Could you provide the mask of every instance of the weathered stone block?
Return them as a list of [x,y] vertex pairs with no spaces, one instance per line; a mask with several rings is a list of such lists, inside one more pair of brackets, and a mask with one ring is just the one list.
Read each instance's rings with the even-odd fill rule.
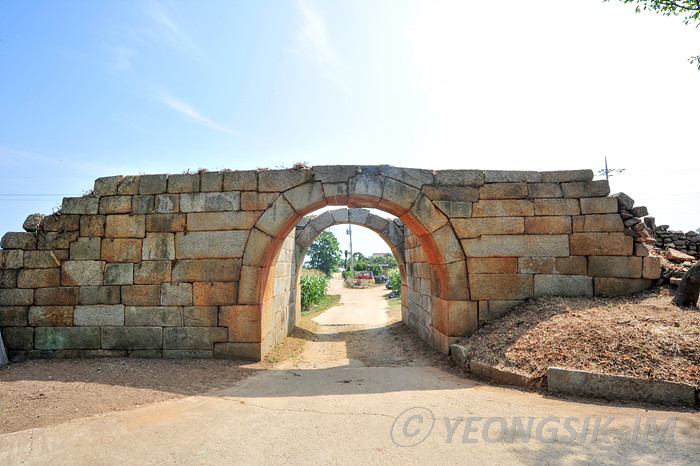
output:
[[580,198],[581,212],[583,214],[599,214],[618,213],[618,206],[617,199],[613,197],[596,197],[592,198]]
[[190,350],[213,350],[214,343],[225,342],[228,340],[228,330],[224,327],[174,327],[163,329],[163,349]]
[[194,173],[192,174],[173,174],[168,176],[167,189],[167,193],[191,193],[200,191],[200,173]]
[[556,216],[579,215],[580,213],[579,201],[576,199],[534,199],[534,214],[538,216]]
[[528,194],[530,198],[559,198],[563,197],[562,189],[560,184],[556,183],[528,183]]
[[582,296],[593,296],[593,279],[587,276],[575,275],[534,275],[534,294],[536,297],[545,295],[573,297]]
[[146,232],[179,232],[184,231],[187,219],[186,214],[151,214],[146,217]]
[[132,196],[110,196],[101,198],[99,202],[99,214],[124,214],[131,213],[132,209]]
[[32,350],[34,346],[34,329],[25,327],[6,327],[1,329],[2,339],[8,351]]
[[594,291],[596,296],[616,296],[638,292],[647,288],[651,285],[652,281],[651,279],[641,278],[622,278],[594,277]]
[[43,235],[39,235],[38,243],[36,249],[41,250],[48,250],[69,249],[70,244],[78,239],[78,231],[72,231],[70,232],[48,232]]
[[24,267],[24,256],[25,252],[21,250],[0,250],[0,269],[18,269]]
[[543,274],[556,274],[556,260],[559,258],[549,257],[522,257],[518,259],[518,263],[517,272],[520,273]]
[[359,174],[349,180],[348,187],[348,207],[361,208],[373,208],[377,206],[382,196],[384,179],[380,176],[372,175]]
[[219,325],[223,327],[228,327],[229,340],[236,342],[255,342],[260,341],[261,333],[260,306],[243,305],[241,306],[221,306],[219,313]]
[[200,192],[218,192],[222,191],[223,187],[223,172],[216,171],[218,172],[204,172],[200,173]]
[[145,215],[110,215],[106,217],[106,223],[105,236],[115,238],[143,238],[145,235]]
[[107,304],[118,304],[121,299],[120,286],[84,286],[79,288],[78,296],[79,304],[84,305]]
[[461,240],[466,257],[526,257],[530,256],[561,257],[569,256],[569,237],[565,235],[485,235],[478,239],[467,239]]
[[231,305],[236,304],[237,290],[237,282],[197,282],[193,284],[193,304],[196,306],[223,305]]
[[609,233],[604,232],[600,233],[573,233],[570,237],[570,241],[571,255],[590,256],[616,255],[627,256],[631,256],[633,252],[633,246],[634,242],[633,238],[623,233],[611,232]]
[[434,172],[435,180],[435,185],[454,186],[482,186],[484,183],[484,172],[480,170],[439,170]]
[[61,210],[61,214],[70,214],[93,215],[98,213],[99,205],[99,198],[95,197],[89,197],[69,197],[63,198]]
[[129,306],[156,306],[160,305],[160,285],[132,285],[130,286],[122,286],[122,303]]
[[638,257],[606,256],[592,256],[588,258],[588,275],[598,277],[640,278],[642,275],[642,259]]
[[131,195],[138,194],[139,188],[139,184],[140,176],[125,176],[119,183],[117,189],[117,193],[121,195]]
[[257,183],[258,173],[255,171],[249,170],[251,171],[239,171],[223,172],[223,191],[253,191],[257,190]]
[[58,250],[56,251],[26,251],[24,254],[24,267],[29,268],[51,268],[60,267],[63,260],[68,259],[70,253],[66,250]]
[[35,333],[35,347],[39,350],[87,349],[96,349],[100,347],[100,327],[37,327]]
[[161,300],[160,304],[163,306],[192,306],[193,297],[192,284],[188,283],[161,283]]
[[283,194],[292,207],[298,212],[303,214],[310,211],[318,209],[327,205],[322,185],[319,181],[314,183],[306,183],[285,191]]
[[225,192],[221,193],[215,192],[210,193],[202,193],[180,194],[180,210],[183,212],[206,212],[229,211],[235,211],[240,210],[240,192]]
[[163,329],[159,327],[103,327],[101,332],[102,338],[102,349],[116,349],[139,350],[160,349],[163,347],[162,342]]
[[521,182],[519,183],[500,183],[486,184],[480,188],[480,199],[524,199],[528,197],[528,190],[527,183]]
[[80,305],[75,307],[74,314],[74,326],[124,326],[125,305],[121,304],[115,304],[113,305]]
[[556,273],[564,275],[586,275],[588,269],[587,262],[587,258],[582,256],[572,256],[568,257],[556,257]]
[[155,196],[154,208],[154,212],[164,214],[170,214],[179,212],[179,198],[180,198],[178,194],[161,194]]
[[33,250],[37,250],[37,238],[34,233],[28,232],[9,232],[4,235],[0,241],[0,246],[4,249],[12,249]]
[[107,262],[140,262],[141,260],[142,239],[120,238],[103,238],[101,242],[101,259]]
[[260,193],[253,191],[246,191],[241,193],[241,209],[244,211],[259,211],[267,209],[275,200],[280,195],[276,192],[270,193]]
[[526,217],[524,226],[526,234],[569,234],[572,230],[572,221],[570,216],[546,216],[542,217]]
[[473,204],[472,209],[472,217],[513,217],[530,216],[534,215],[534,210],[532,201],[526,200],[481,200]]
[[415,234],[420,235],[431,233],[439,229],[449,222],[447,217],[434,207],[432,202],[424,195],[419,195],[409,212],[400,218]]
[[617,193],[610,195],[617,200],[618,204],[618,209],[630,211],[633,207],[635,202],[631,197],[624,193],[620,192],[621,193]]
[[125,326],[154,327],[183,326],[182,310],[178,307],[167,307],[163,306],[155,307],[134,307],[130,306],[125,308]]
[[522,303],[522,300],[492,300],[488,301],[479,301],[479,319],[480,323],[488,322],[496,319],[502,316],[521,303]]
[[94,185],[93,194],[96,196],[115,196],[118,192],[118,187],[124,176],[118,175],[119,176],[102,177],[95,180]]
[[333,166],[314,166],[312,169],[315,181],[320,181],[324,183],[344,183],[357,174],[362,172],[361,167],[354,165],[335,165]]
[[607,180],[600,180],[596,181],[562,183],[562,189],[565,198],[603,197],[610,194],[610,188]]
[[425,185],[434,183],[434,176],[433,171],[422,169],[402,168],[385,165],[380,166],[380,174],[401,182],[418,189]]
[[221,359],[240,359],[256,361],[260,361],[263,353],[260,343],[235,343],[229,342],[227,343],[215,343],[214,348],[214,358]]
[[445,301],[447,324],[447,335],[453,337],[469,335],[478,329],[478,303],[475,301]]
[[78,286],[103,285],[103,273],[106,262],[100,261],[64,261],[61,267],[61,282],[63,286]]
[[77,231],[80,227],[81,218],[89,216],[74,215],[70,215],[58,213],[54,213],[54,214],[43,217],[40,225],[40,229],[47,232],[72,231]]
[[524,232],[524,219],[521,217],[484,217],[480,218],[460,218],[452,219],[451,222],[458,237],[463,238],[477,238],[483,235],[520,234]]
[[187,234],[181,233],[176,233],[175,240],[175,258],[180,259],[228,258],[243,257],[245,244],[248,236],[248,231],[242,230],[228,231],[192,232]]
[[104,236],[106,217],[102,215],[85,215],[80,217],[80,236],[85,237],[100,237]]
[[129,285],[134,284],[134,263],[109,263],[105,265],[104,276],[104,285]]
[[[314,174],[312,170],[307,168],[302,168],[298,169],[268,170],[262,170],[258,171],[258,183],[257,190],[263,192],[274,192],[272,191],[282,192],[313,180]],[[224,182],[226,185],[226,177]]]
[[25,269],[19,270],[17,277],[17,288],[35,288],[56,287],[61,285],[61,274],[59,268],[48,268],[46,269]]
[[660,260],[656,257],[643,257],[643,273],[641,277],[651,279],[656,279],[660,278],[661,274],[661,265]]
[[17,288],[17,282],[18,270],[0,270],[0,288],[4,289],[11,288]]
[[218,320],[218,306],[191,306],[183,308],[184,327],[213,327],[217,326]]
[[620,215],[615,213],[616,214],[602,214],[579,216],[573,217],[573,232],[621,232],[625,229]]
[[326,201],[329,205],[347,205],[348,196],[348,183],[324,183],[323,186],[324,194]]
[[406,184],[387,177],[384,182],[384,187],[382,195],[382,200],[378,203],[378,207],[386,211],[390,211],[396,215],[402,215],[411,209],[420,193],[420,190]]
[[447,216],[450,218],[467,218],[472,216],[472,202],[448,201],[439,201],[433,201],[434,205]]
[[643,243],[635,243],[634,250],[634,255],[640,257],[644,257],[649,256],[649,250],[648,246]]
[[[78,305],[78,287],[64,287],[46,288],[37,289],[34,294],[34,304],[39,305]],[[0,301],[4,302],[1,298]]]
[[194,213],[187,214],[187,225],[188,231],[205,231],[228,230],[236,229],[241,230],[251,229],[255,224],[260,216],[261,212],[251,211],[236,211],[234,212]]
[[578,170],[556,171],[549,171],[541,172],[541,182],[554,182],[558,183],[563,182],[586,181],[591,181],[593,178],[593,171],[589,169],[585,170]]
[[258,220],[256,224],[257,228],[271,236],[282,239],[286,234],[300,218],[300,214],[297,213],[289,203],[284,196],[279,196],[270,208],[265,211]]
[[533,275],[529,274],[479,274],[469,273],[469,287],[472,300],[486,300],[495,299],[504,300],[525,299],[533,297]]
[[27,232],[36,232],[39,228],[39,226],[45,215],[39,213],[35,213],[29,215],[25,220],[22,225],[23,229]]
[[469,274],[517,274],[517,258],[508,257],[506,258],[467,258],[467,268]]
[[155,212],[155,195],[141,195],[139,196],[133,196],[132,203],[132,214],[137,214],[141,215],[150,214]]
[[[271,261],[270,255],[276,250],[276,244],[278,241],[257,229],[251,229],[243,260],[244,265],[263,266],[267,265],[266,262]],[[309,230],[314,231],[311,227]]]
[[77,241],[70,244],[70,259],[73,261],[98,260],[100,259],[100,251],[101,241],[99,237],[79,237]]
[[157,175],[141,175],[139,181],[139,194],[143,195],[158,194],[165,193],[167,189],[167,181],[168,175],[164,174],[159,174]]
[[540,173],[535,171],[508,171],[488,170],[484,172],[485,182],[488,183],[524,182],[539,182],[541,179]]
[[199,260],[179,260],[174,263],[172,273],[172,279],[173,283],[182,282],[221,281],[236,281],[240,278],[241,264],[241,259],[203,259]]
[[171,261],[144,261],[134,265],[134,284],[160,284],[171,280]]
[[34,327],[68,327],[73,326],[73,306],[33,306],[29,308],[28,317],[28,325]]
[[142,250],[142,260],[175,260],[175,250],[174,233],[148,233],[143,241]]
[[4,306],[0,306],[0,328],[5,327],[20,327],[27,326],[28,318],[28,308],[25,306]]

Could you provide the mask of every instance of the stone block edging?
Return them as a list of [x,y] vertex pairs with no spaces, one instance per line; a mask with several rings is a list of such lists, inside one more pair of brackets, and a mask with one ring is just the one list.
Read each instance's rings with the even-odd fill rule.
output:
[[467,362],[467,349],[459,344],[451,344],[450,353],[455,364],[479,379],[507,385],[523,386],[529,388],[540,388],[544,385],[549,393],[615,400],[637,401],[659,403],[667,405],[698,407],[699,390],[691,385],[657,380],[648,381],[640,378],[606,374],[552,367],[548,368],[546,378],[542,379],[530,377],[505,370],[476,361]]

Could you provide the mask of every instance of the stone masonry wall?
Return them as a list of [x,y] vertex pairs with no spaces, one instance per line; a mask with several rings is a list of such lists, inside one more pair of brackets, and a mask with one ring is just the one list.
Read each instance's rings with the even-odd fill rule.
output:
[[125,355],[161,357],[245,357],[258,359],[288,332],[298,311],[298,293],[295,286],[294,228],[305,215],[327,205],[381,209],[399,218],[394,227],[404,229],[405,262],[403,307],[406,322],[435,347],[446,352],[451,340],[466,334],[524,299],[547,294],[570,296],[618,295],[643,289],[660,275],[659,261],[634,245],[644,240],[627,229],[606,181],[593,181],[593,171],[533,172],[466,170],[420,170],[383,166],[326,166],[280,170],[230,171],[172,175],[115,176],[97,179],[91,196],[64,199],[60,213],[29,222],[28,232],[4,234],[0,247],[0,330],[12,358]]

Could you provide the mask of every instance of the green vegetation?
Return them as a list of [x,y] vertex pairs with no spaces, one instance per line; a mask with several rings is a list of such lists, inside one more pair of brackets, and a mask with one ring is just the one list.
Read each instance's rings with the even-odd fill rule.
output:
[[309,308],[313,305],[321,302],[326,295],[328,285],[326,277],[324,273],[317,270],[310,271],[304,271],[300,279],[301,297],[301,302],[302,310]]
[[396,268],[388,271],[388,283],[392,290],[396,292],[400,295],[401,291],[401,280],[400,271]]
[[341,254],[338,241],[332,232],[325,230],[319,234],[309,247],[307,253],[310,258],[309,262],[311,267],[320,270],[328,276],[335,272],[340,262]]

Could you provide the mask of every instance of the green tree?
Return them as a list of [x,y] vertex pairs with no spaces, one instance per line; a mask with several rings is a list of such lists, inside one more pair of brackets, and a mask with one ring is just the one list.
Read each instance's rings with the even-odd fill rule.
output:
[[[682,16],[684,24],[688,25],[693,24],[700,27],[700,0],[618,0],[624,3],[636,3],[636,12],[640,12],[644,10],[652,11],[667,16]],[[697,65],[700,71],[700,55],[689,58],[689,61]]]
[[338,240],[332,232],[325,230],[319,234],[309,247],[307,253],[310,258],[309,262],[311,267],[323,271],[328,277],[335,271],[340,263],[341,254]]

